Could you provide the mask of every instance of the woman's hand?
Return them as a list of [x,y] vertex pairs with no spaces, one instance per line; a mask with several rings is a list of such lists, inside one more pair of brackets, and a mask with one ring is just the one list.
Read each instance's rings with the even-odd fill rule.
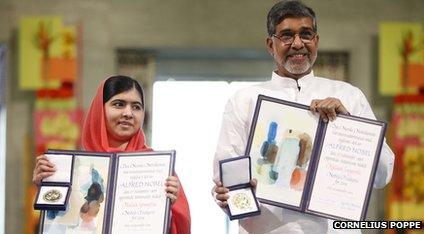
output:
[[341,113],[349,115],[349,113],[339,99],[330,97],[329,98],[323,99],[316,99],[312,100],[310,107],[310,109],[313,113],[317,113],[320,115],[324,122],[333,121],[336,119],[337,114]]
[[40,185],[42,179],[43,179],[52,175],[53,175],[56,170],[55,166],[51,163],[45,155],[40,155],[36,157],[35,167],[33,173],[33,183],[37,185]]
[[180,187],[180,183],[178,178],[174,176],[169,176],[166,180],[165,184],[166,188],[165,187],[166,195],[169,199],[170,197],[171,203],[172,204],[174,204],[177,199],[178,199]]

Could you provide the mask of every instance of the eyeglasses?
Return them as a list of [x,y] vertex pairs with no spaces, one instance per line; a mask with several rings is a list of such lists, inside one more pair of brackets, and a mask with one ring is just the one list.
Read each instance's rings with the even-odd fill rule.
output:
[[285,32],[280,35],[273,34],[271,35],[277,38],[285,45],[290,45],[294,42],[296,35],[298,35],[300,39],[304,44],[308,44],[312,42],[312,40],[316,37],[317,33],[311,30],[306,30],[299,33],[287,32]]

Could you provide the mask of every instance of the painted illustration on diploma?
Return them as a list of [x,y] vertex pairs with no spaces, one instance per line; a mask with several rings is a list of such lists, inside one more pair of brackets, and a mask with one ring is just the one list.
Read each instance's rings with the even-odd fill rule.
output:
[[[301,109],[293,106],[284,105],[274,102],[264,101],[255,112],[256,122],[252,123],[251,135],[249,137],[251,142],[249,151],[249,155],[252,159],[252,177],[258,180],[257,196],[261,198],[295,206],[299,206],[305,185],[314,141],[318,124],[318,118],[305,109]],[[278,196],[283,193],[287,195],[284,196]]]
[[278,125],[276,121],[272,121],[269,125],[268,133],[265,135],[268,137],[264,140],[260,149],[260,156],[257,160],[256,167],[256,172],[261,182],[283,188],[296,190],[297,191],[303,190],[307,168],[311,156],[312,148],[312,138],[306,133],[291,129],[283,129],[284,135],[282,139],[276,139],[278,129]]
[[96,230],[96,218],[99,212],[102,208],[102,204],[104,200],[104,186],[103,179],[97,170],[91,164],[90,168],[91,180],[87,184],[83,185],[81,190],[82,192],[86,191],[86,195],[84,198],[84,202],[80,209],[80,227],[86,230]]

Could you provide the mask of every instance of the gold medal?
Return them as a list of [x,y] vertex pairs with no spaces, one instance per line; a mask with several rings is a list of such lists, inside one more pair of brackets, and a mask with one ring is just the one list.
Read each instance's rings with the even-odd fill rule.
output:
[[45,201],[50,202],[56,202],[62,197],[62,193],[58,190],[56,189],[52,189],[44,193],[43,198]]
[[235,206],[236,207],[241,210],[251,209],[252,208],[251,203],[251,199],[244,193],[238,193],[234,195],[232,199],[232,202]]

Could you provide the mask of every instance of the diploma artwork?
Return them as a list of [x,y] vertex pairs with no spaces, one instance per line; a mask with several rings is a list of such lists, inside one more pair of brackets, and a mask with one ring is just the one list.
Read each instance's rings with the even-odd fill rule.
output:
[[251,127],[245,155],[250,155],[252,162],[252,177],[258,179],[256,195],[260,202],[338,220],[364,220],[365,218],[386,128],[386,124],[380,121],[345,115],[338,115],[335,121],[325,123],[310,112],[308,106],[259,95]]
[[[175,158],[175,151],[142,152],[126,153],[99,153],[79,151],[68,151],[50,150],[44,154],[52,161],[57,162],[58,172],[63,167],[69,169],[69,175],[61,182],[48,180],[42,181],[35,203],[34,208],[42,210],[40,222],[40,233],[147,233],[168,233],[170,222],[170,202],[165,193],[165,181],[167,177],[173,174]],[[57,177],[55,173],[52,177]]]

